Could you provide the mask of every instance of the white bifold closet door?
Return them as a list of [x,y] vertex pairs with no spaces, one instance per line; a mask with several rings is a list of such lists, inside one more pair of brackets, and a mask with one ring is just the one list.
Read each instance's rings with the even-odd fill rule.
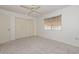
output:
[[3,43],[10,40],[10,17],[7,15],[0,13],[0,43]]
[[34,33],[34,25],[32,20],[20,18],[16,18],[16,39],[24,38],[25,37],[32,36]]

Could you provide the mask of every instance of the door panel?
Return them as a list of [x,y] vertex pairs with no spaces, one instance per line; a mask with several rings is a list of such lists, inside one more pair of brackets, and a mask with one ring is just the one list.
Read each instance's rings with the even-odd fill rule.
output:
[[6,15],[2,14],[0,14],[0,43],[3,43],[10,40],[10,17]]
[[20,18],[16,18],[16,39],[17,39],[25,37],[32,36],[34,31],[34,27],[32,26],[34,26],[33,21]]

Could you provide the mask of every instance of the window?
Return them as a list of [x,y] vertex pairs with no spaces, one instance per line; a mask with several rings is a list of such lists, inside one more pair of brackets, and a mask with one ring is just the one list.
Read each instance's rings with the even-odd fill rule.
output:
[[49,18],[44,19],[44,26],[45,30],[61,30],[61,15],[57,16]]

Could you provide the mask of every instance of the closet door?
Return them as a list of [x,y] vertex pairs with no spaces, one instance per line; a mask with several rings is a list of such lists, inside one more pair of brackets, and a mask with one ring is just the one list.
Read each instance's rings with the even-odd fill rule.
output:
[[33,30],[34,26],[33,28],[34,25],[32,20],[29,20],[20,18],[16,18],[16,39],[24,38],[25,37],[32,36],[34,31]]
[[3,43],[10,40],[10,17],[4,14],[0,14],[0,43]]

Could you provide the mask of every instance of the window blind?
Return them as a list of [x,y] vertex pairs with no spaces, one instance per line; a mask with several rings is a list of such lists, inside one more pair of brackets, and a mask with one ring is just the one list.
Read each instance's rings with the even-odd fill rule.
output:
[[57,16],[49,18],[44,19],[44,24],[46,28],[49,27],[51,29],[55,27],[56,28],[60,26],[61,26],[61,15],[60,15],[58,16]]

